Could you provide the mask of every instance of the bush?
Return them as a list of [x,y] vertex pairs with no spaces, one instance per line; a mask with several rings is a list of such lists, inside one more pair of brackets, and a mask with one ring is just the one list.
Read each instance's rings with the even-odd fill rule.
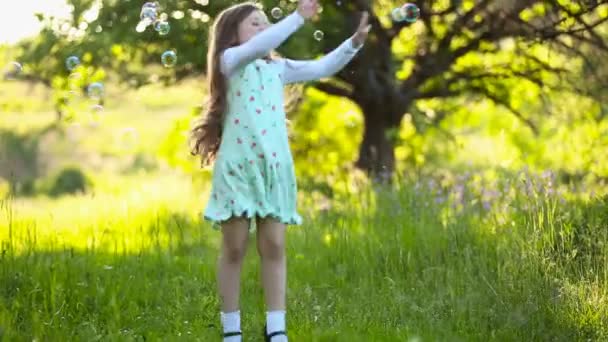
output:
[[65,194],[73,194],[79,192],[86,192],[91,183],[86,175],[79,169],[75,167],[66,167],[56,174],[51,181],[51,185],[49,191],[49,195],[55,197]]

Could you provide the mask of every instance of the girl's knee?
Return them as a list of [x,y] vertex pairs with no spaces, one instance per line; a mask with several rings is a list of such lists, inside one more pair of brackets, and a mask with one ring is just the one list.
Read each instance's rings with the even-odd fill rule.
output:
[[230,263],[241,263],[246,253],[246,245],[242,246],[233,246],[223,245],[222,255],[225,260]]
[[263,238],[258,245],[258,249],[259,253],[262,258],[271,259],[275,259],[277,260],[283,258],[285,254],[285,245],[283,239]]

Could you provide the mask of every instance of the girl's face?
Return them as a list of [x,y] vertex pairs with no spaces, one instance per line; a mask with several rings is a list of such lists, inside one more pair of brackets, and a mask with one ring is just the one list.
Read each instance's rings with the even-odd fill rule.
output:
[[266,29],[270,25],[266,16],[261,10],[254,11],[239,24],[238,31],[238,44],[242,44],[246,42],[258,33]]

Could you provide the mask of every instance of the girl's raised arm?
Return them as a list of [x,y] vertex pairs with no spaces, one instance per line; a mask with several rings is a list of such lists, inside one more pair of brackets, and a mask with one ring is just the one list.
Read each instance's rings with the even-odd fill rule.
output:
[[309,81],[331,76],[341,70],[344,66],[348,64],[360,49],[362,45],[355,47],[352,38],[349,38],[338,47],[328,54],[317,60],[300,60],[282,59],[283,65],[282,80],[284,84]]
[[282,80],[284,84],[314,80],[333,75],[343,68],[356,54],[363,45],[371,28],[368,22],[369,16],[368,12],[363,12],[359,25],[354,35],[345,41],[337,48],[322,58],[317,60],[297,61],[286,59],[282,59],[283,65]]
[[298,11],[294,12],[282,20],[259,33],[254,36],[246,42],[238,46],[227,49],[223,54],[221,64],[224,75],[228,76],[236,69],[266,55],[272,50],[281,45],[287,38],[304,24],[305,19],[300,15]]

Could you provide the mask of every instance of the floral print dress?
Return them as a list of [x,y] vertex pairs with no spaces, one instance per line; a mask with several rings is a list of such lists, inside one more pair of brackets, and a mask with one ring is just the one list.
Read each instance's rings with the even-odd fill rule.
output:
[[224,117],[222,138],[213,168],[211,193],[203,217],[214,223],[213,227],[217,229],[220,223],[234,217],[271,217],[285,224],[301,224],[302,219],[297,210],[297,185],[293,160],[289,145],[283,97],[283,88],[286,84],[314,80],[333,75],[347,64],[362,46],[354,47],[352,39],[348,39],[327,55],[317,60],[301,61],[282,58],[271,60],[263,58],[303,24],[304,19],[295,12],[238,47],[225,50],[222,61],[222,70],[227,79],[227,111]]
[[233,216],[260,217],[272,216],[284,224],[300,224],[302,220],[296,209],[297,188],[293,161],[288,142],[288,136],[283,107],[283,85],[280,78],[281,66],[276,62],[258,59],[236,71],[231,77],[228,84],[228,111],[225,117],[222,139],[213,171],[211,196],[205,212],[205,218],[217,222],[226,220]]

